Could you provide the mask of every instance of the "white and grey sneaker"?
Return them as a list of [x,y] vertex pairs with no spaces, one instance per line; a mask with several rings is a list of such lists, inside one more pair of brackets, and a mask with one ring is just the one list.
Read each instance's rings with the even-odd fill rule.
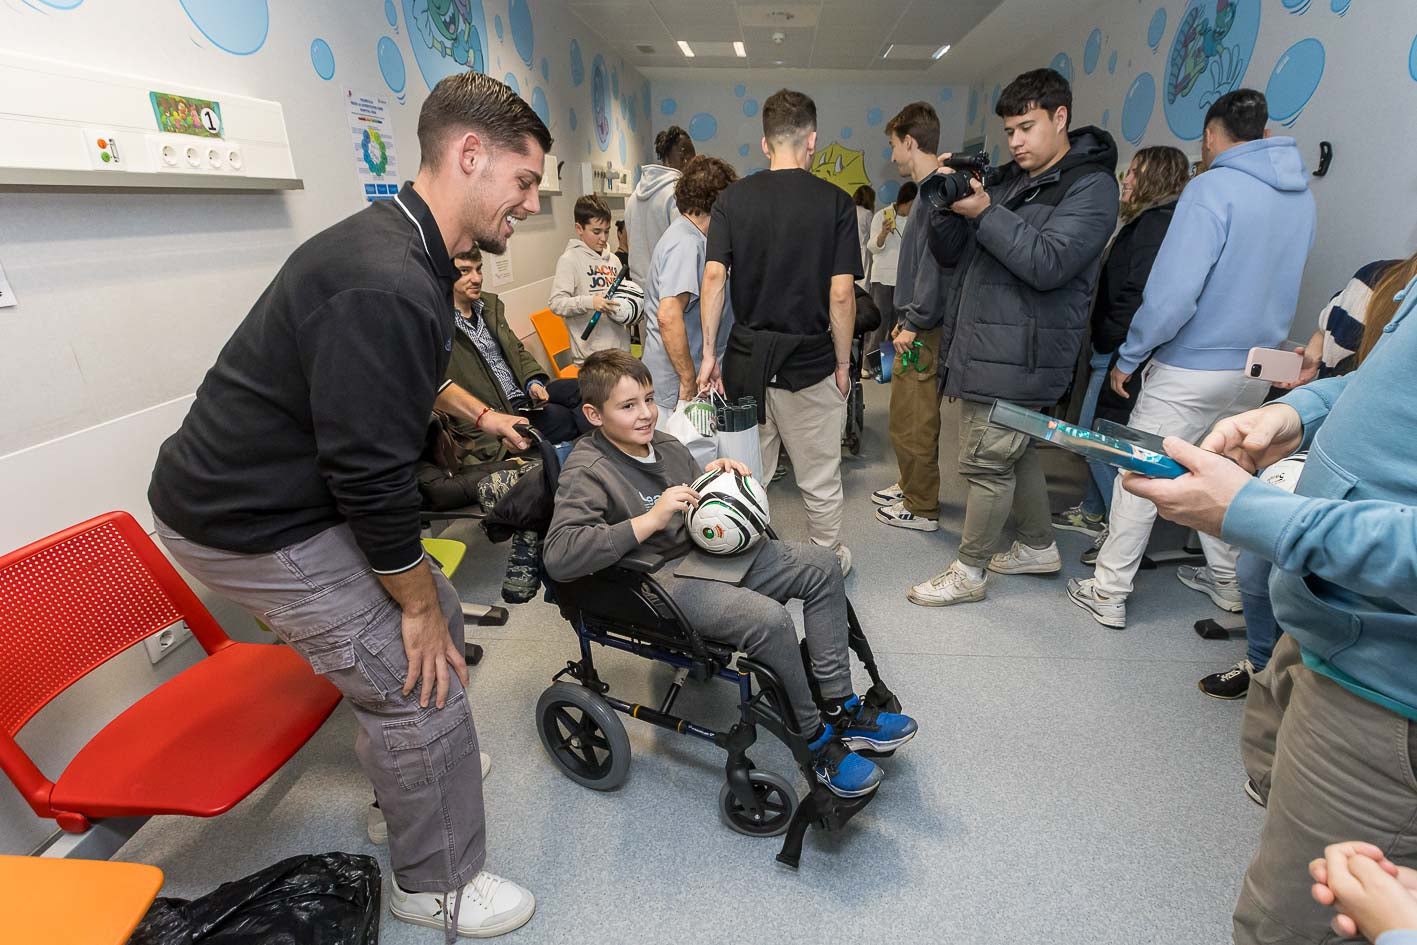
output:
[[1126,622],[1125,598],[1107,595],[1097,590],[1095,578],[1082,579],[1069,579],[1067,586],[1067,597],[1078,606],[1089,612],[1100,625],[1115,629],[1125,629]]
[[875,510],[875,518],[881,523],[895,527],[930,532],[938,531],[938,522],[933,519],[917,516],[905,509],[903,503],[896,503],[883,506]]
[[885,506],[902,502],[904,497],[903,491],[898,482],[892,484],[886,488],[877,490],[872,493],[872,500],[876,505]]
[[517,884],[483,870],[460,890],[446,894],[411,892],[401,889],[396,881],[391,881],[390,910],[395,917],[413,924],[447,931],[451,926],[459,936],[474,938],[492,938],[520,928],[530,920],[535,910],[535,899],[531,892]]
[[[370,841],[377,845],[383,845],[387,843],[388,836],[386,818],[376,802],[372,802],[368,805],[367,814],[367,834]],[[480,752],[481,778],[485,780],[491,768],[491,756],[484,752]]]
[[946,570],[927,581],[912,587],[907,593],[907,600],[921,606],[947,606],[960,603],[982,601],[986,595],[987,574],[975,578],[956,560]]
[[1061,571],[1061,559],[1056,543],[1050,544],[1047,548],[1036,549],[1016,540],[1007,552],[1002,552],[992,556],[988,565],[988,570],[996,573],[1007,574],[1054,574]]
[[1095,566],[1100,550],[1107,538],[1108,534],[1108,529],[1105,524],[1101,531],[1095,535],[1092,545],[1081,553],[1080,560],[1084,565]]
[[1233,613],[1241,613],[1243,608],[1237,582],[1233,579],[1226,581],[1217,581],[1208,566],[1182,566],[1177,568],[1177,579],[1188,587],[1206,594],[1218,608]]

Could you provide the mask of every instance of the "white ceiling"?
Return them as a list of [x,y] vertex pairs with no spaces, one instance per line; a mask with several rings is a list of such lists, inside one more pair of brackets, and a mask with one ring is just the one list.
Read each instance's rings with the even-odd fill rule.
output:
[[[767,68],[854,70],[882,73],[923,73],[948,61],[954,49],[938,65],[928,57],[941,44],[960,44],[968,33],[1008,0],[565,0],[570,11],[605,40],[628,63],[638,68],[738,69]],[[735,58],[732,42],[743,41],[748,58]],[[687,40],[697,55],[686,58],[676,44]],[[889,56],[882,56],[894,44]]]

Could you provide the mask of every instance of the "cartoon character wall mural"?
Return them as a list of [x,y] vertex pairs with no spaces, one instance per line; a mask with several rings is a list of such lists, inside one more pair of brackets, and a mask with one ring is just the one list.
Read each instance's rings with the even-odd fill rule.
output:
[[863,151],[849,149],[837,142],[833,142],[825,148],[817,151],[813,159],[810,173],[839,187],[849,195],[853,195],[860,186],[870,184],[870,179],[866,169]]
[[1259,26],[1261,0],[1190,0],[1177,28],[1169,56],[1164,100],[1167,119],[1172,131],[1182,140],[1194,140],[1200,136],[1205,112],[1216,99],[1240,85],[1252,56]]
[[446,76],[468,70],[487,73],[487,23],[481,0],[403,0],[405,22],[410,34],[410,43],[420,70],[429,88]]

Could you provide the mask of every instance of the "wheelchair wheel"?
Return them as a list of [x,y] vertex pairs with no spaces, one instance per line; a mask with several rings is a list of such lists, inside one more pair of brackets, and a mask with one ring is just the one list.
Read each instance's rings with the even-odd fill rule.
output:
[[724,823],[735,831],[749,836],[764,837],[780,835],[787,830],[797,807],[798,798],[791,784],[775,773],[755,769],[749,772],[749,780],[758,801],[764,809],[759,819],[754,819],[733,795],[727,783],[722,786],[719,795],[720,816]]
[[538,731],[545,750],[564,774],[581,785],[596,790],[607,791],[620,787],[627,778],[631,757],[630,744],[625,729],[615,710],[599,696],[581,685],[559,682],[549,687],[539,698],[536,709]]

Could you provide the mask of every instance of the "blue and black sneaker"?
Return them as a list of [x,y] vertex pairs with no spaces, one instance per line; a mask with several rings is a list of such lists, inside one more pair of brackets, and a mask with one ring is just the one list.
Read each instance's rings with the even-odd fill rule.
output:
[[852,695],[841,703],[841,709],[847,718],[843,722],[829,714],[825,716],[840,731],[840,737],[847,747],[855,751],[866,751],[883,753],[894,751],[914,737],[918,729],[916,721],[907,715],[883,712],[869,705],[857,695]]
[[841,797],[848,798],[860,797],[871,793],[876,790],[883,777],[881,769],[873,762],[849,750],[831,725],[824,725],[821,734],[807,746],[813,755],[815,776],[831,791]]

